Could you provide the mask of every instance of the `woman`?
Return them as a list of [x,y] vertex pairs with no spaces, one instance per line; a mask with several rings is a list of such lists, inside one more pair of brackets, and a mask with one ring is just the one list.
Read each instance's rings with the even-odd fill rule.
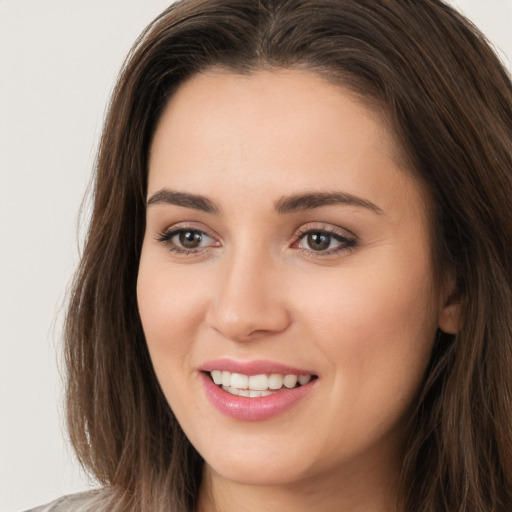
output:
[[66,323],[69,433],[79,458],[104,486],[101,491],[63,499],[46,510],[228,511],[232,510],[505,511],[512,509],[511,308],[512,272],[512,86],[505,71],[478,31],[442,1],[336,0],[186,0],[170,7],[142,34],[129,57],[114,93],[99,152],[93,216]]

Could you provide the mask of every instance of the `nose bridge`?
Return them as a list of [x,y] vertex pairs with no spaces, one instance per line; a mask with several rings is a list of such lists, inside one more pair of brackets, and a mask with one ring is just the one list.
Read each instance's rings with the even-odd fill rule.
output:
[[258,334],[267,334],[279,332],[285,329],[289,322],[289,316],[283,296],[279,276],[279,269],[277,263],[268,250],[262,249],[261,245],[256,249],[253,242],[241,245],[233,250],[223,263],[223,270],[219,276],[218,285],[215,296],[211,304],[209,315],[210,324],[227,338],[236,341],[241,341],[252,338]]

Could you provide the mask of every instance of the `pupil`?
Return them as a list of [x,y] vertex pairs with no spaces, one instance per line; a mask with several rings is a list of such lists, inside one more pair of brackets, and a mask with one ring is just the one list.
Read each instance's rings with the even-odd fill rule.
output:
[[317,233],[308,233],[308,244],[313,250],[318,251],[324,250],[328,248],[330,244],[330,236],[323,233],[315,232]]
[[200,233],[193,231],[184,231],[179,234],[179,241],[181,245],[185,248],[189,249],[193,249],[198,247],[202,239]]

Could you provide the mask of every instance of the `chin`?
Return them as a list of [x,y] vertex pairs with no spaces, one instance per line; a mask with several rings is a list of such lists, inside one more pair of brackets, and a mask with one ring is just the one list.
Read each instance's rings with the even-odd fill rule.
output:
[[268,448],[255,447],[251,454],[251,450],[239,450],[235,448],[224,450],[220,453],[207,455],[205,462],[208,468],[222,478],[239,484],[264,486],[269,485],[288,485],[308,477],[311,470],[304,458],[304,454],[294,454],[286,450],[272,450]]
[[245,462],[234,462],[223,464],[216,464],[214,467],[208,464],[209,468],[223,479],[227,480],[240,485],[267,486],[284,486],[295,483],[305,478],[297,468],[292,466],[289,461],[282,465],[275,466],[267,460],[264,464],[248,464]]

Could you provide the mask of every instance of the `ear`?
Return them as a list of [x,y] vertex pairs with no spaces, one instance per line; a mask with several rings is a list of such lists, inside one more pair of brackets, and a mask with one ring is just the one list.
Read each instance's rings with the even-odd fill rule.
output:
[[455,284],[455,279],[450,279],[449,293],[445,295],[445,299],[439,317],[438,325],[440,330],[448,334],[457,334],[460,330],[462,326],[461,310],[460,295]]
[[448,305],[444,307],[439,318],[439,327],[442,332],[449,334],[457,334],[461,328],[460,303],[454,303]]

